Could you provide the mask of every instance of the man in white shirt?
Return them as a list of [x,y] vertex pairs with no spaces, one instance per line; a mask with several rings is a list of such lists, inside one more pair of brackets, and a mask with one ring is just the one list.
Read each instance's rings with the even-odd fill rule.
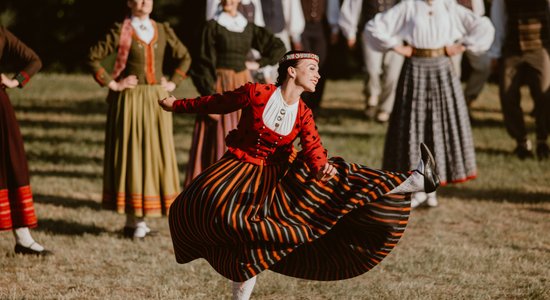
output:
[[[370,119],[374,118],[379,122],[387,122],[391,113],[393,107],[395,95],[395,90],[404,59],[404,57],[391,50],[385,52],[377,51],[370,45],[367,39],[364,35],[361,40],[362,44],[362,49],[366,73],[364,88],[364,93],[366,100],[366,105],[365,114]],[[348,43],[348,47],[352,48],[356,45],[358,29],[363,32],[367,22],[373,18],[376,14],[384,11],[394,6],[400,0],[344,0],[340,11],[339,24],[340,28]]]

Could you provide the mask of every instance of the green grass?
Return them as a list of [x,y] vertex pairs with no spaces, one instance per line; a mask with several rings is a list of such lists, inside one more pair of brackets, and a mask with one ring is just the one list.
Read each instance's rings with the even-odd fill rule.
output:
[[[31,173],[31,179],[39,225],[32,235],[56,254],[44,259],[13,255],[14,240],[11,232],[0,232],[0,299],[210,299],[231,298],[229,281],[216,273],[203,259],[184,265],[175,263],[166,217],[148,222],[162,233],[158,236],[138,243],[123,239],[120,233],[125,217],[101,209],[102,173],[106,89],[99,89],[90,76],[38,74],[24,90],[9,90],[23,132]],[[495,85],[488,85],[473,108],[473,128],[480,176],[474,181],[440,188],[440,207],[414,210],[404,237],[394,251],[378,266],[364,275],[344,281],[320,282],[295,279],[267,271],[259,275],[253,298],[264,299],[550,299],[550,162],[521,161],[510,154],[515,144],[504,129]],[[386,126],[366,121],[363,115],[362,82],[354,81],[328,81],[322,112],[317,122],[329,154],[374,167],[380,167]],[[182,180],[194,121],[193,116],[176,115],[174,121],[177,156]],[[180,97],[197,95],[188,80],[174,94]],[[525,92],[525,110],[531,111],[531,101]],[[529,129],[533,132],[533,120],[527,116]]]

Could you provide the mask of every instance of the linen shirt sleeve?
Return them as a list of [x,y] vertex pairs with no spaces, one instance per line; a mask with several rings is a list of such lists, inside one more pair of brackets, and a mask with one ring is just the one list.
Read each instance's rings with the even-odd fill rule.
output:
[[286,52],[286,49],[284,44],[281,40],[266,29],[252,24],[253,28],[252,48],[256,49],[260,52],[261,58],[257,61],[261,67],[268,65],[274,65],[278,63],[278,62]]
[[306,106],[302,115],[303,119],[301,120],[300,143],[302,148],[302,152],[305,162],[311,170],[313,174],[317,174],[327,162],[327,151],[323,148],[317,128],[314,121],[312,111]]
[[94,79],[102,86],[105,86],[113,79],[110,73],[106,70],[102,64],[102,61],[110,55],[116,53],[119,41],[121,28],[121,24],[117,23],[106,35],[105,37],[96,44],[90,48],[88,56],[88,65],[94,75]]
[[495,29],[495,38],[488,52],[488,56],[494,58],[500,58],[502,50],[502,46],[506,37],[506,28],[507,18],[505,6],[503,0],[493,0],[491,5],[491,9],[490,16]]
[[480,17],[470,10],[460,5],[456,5],[456,12],[463,26],[465,31],[462,43],[467,49],[473,53],[482,53],[487,51],[490,47],[494,39],[495,30],[490,20],[486,17]]
[[176,100],[173,105],[173,111],[177,113],[189,113],[212,114],[225,114],[233,112],[246,107],[250,102],[250,96],[253,88],[253,84],[246,84],[235,90],[226,92],[222,94],[216,94],[194,98],[195,99],[186,99]]
[[357,32],[357,28],[362,6],[363,0],[344,0],[344,1],[340,9],[338,24],[342,33],[348,40],[356,38]]
[[305,20],[301,3],[301,1],[291,0],[283,0],[282,4],[283,4],[286,28],[293,42],[301,42],[301,34],[303,33],[305,26]]
[[0,28],[4,33],[5,38],[6,42],[7,52],[14,57],[17,57],[24,65],[20,71],[14,77],[19,83],[18,87],[21,88],[29,81],[32,76],[40,70],[42,66],[42,62],[38,56],[32,49],[27,46],[20,40],[8,30],[4,28]]
[[376,16],[367,23],[365,32],[369,43],[376,51],[385,51],[393,48],[403,43],[402,38],[399,34],[406,23],[407,7],[410,1],[404,1],[396,5],[390,9],[384,12],[376,14]]

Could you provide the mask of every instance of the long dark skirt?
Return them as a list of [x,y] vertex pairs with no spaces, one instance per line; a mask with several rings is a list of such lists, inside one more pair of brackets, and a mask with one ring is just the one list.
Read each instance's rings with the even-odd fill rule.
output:
[[[225,145],[225,138],[230,131],[237,128],[240,116],[240,111],[234,112],[222,115],[197,115],[194,127],[192,142],[189,153],[189,159],[186,171],[186,177],[184,180],[184,187],[187,187],[193,179],[197,176],[205,169],[220,159],[224,154],[227,149]],[[216,93],[220,93],[233,90],[252,80],[249,70],[238,72],[226,69],[217,69]]]
[[0,230],[7,230],[22,227],[28,227],[32,228],[37,226],[37,221],[34,208],[32,194],[29,182],[29,175],[28,166],[23,145],[23,141],[13,108],[10,102],[9,98],[4,89],[0,89]]
[[420,158],[419,144],[424,141],[433,151],[442,185],[454,182],[462,182],[476,177],[477,173],[474,148],[468,111],[459,79],[453,69],[451,61],[448,57],[428,58],[413,57],[406,60],[402,69],[396,92],[395,104],[390,119],[385,143],[383,169],[401,172],[415,168]]
[[330,159],[339,173],[325,184],[313,179],[307,167],[300,158],[286,165],[259,166],[237,160],[230,154],[226,154],[223,158],[198,176],[171,206],[169,217],[170,228],[177,262],[186,263],[198,258],[205,258],[217,272],[234,281],[244,281],[267,269],[294,277],[318,280],[338,280],[360,275],[377,265],[395,246],[405,230],[410,212],[410,197],[403,195],[382,196],[406,179],[408,175],[371,169],[361,165],[348,163],[339,158]]

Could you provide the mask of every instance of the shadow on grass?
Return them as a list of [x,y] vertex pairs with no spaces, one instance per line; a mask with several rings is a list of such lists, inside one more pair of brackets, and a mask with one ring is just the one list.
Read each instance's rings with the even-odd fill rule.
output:
[[474,116],[471,120],[471,125],[472,127],[483,128],[492,128],[490,127],[497,128],[501,128],[505,130],[504,124],[502,120],[490,119],[479,119]]
[[20,126],[26,128],[54,129],[85,129],[90,130],[90,129],[98,131],[98,133],[103,132],[105,128],[105,121],[87,121],[83,122],[67,121],[56,121],[52,120],[44,121],[19,120]]
[[16,111],[25,112],[32,112],[45,113],[60,114],[65,113],[81,115],[100,114],[106,114],[107,110],[107,105],[106,101],[100,101],[95,97],[82,101],[73,102],[66,100],[68,101],[62,101],[63,106],[40,105],[35,103],[29,104],[21,103],[15,106]]
[[550,194],[537,192],[524,192],[516,190],[503,188],[495,189],[489,189],[483,190],[452,186],[446,186],[437,191],[442,196],[454,197],[469,200],[475,200],[499,202],[524,203],[535,203],[550,202]]
[[53,196],[38,194],[34,194],[33,196],[35,203],[47,204],[51,205],[77,209],[85,207],[98,211],[102,210],[101,203],[91,200],[86,200],[71,198],[67,197]]
[[111,231],[92,224],[91,225],[78,223],[70,221],[63,220],[49,219],[39,219],[38,228],[37,226],[36,230],[56,235],[74,235],[81,236],[85,234],[99,235],[103,233],[107,233]]
[[100,172],[78,171],[54,171],[50,170],[46,171],[40,170],[31,170],[32,176],[58,177],[73,178],[80,178],[95,179],[100,178],[103,176]]
[[316,122],[334,123],[335,121],[343,119],[351,119],[366,120],[366,116],[365,116],[363,111],[357,109],[347,108],[322,108],[318,113],[316,118]]
[[102,133],[97,134],[102,137],[100,139],[84,137],[66,136],[42,136],[31,133],[24,134],[25,141],[32,142],[39,142],[55,144],[66,143],[78,143],[79,145],[92,146],[100,146],[104,145],[104,141]]
[[512,149],[508,150],[503,149],[487,148],[475,147],[475,152],[478,153],[482,153],[487,154],[493,156],[506,156],[513,157],[517,157],[513,154]]
[[28,159],[34,161],[38,161],[54,163],[68,163],[88,165],[103,165],[103,157],[92,157],[80,155],[68,154],[51,154],[35,153],[31,152],[27,154]]

